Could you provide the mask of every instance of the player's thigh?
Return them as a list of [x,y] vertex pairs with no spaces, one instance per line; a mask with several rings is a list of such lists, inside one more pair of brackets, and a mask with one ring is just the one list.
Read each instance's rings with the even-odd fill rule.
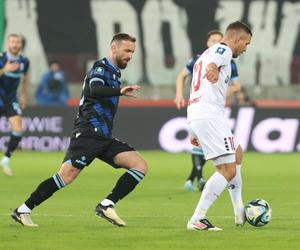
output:
[[236,149],[236,163],[237,165],[241,165],[242,164],[243,156],[243,151],[240,145],[238,145],[238,147]]
[[103,161],[116,168],[125,168],[127,169],[134,168],[144,173],[148,172],[147,171],[147,164],[146,162],[140,154],[132,147],[126,143],[111,137],[109,145],[106,149],[105,152],[99,154],[97,157]]
[[206,159],[210,159],[215,158],[222,155],[231,154],[235,154],[235,150],[234,139],[233,135],[226,120],[222,118],[215,118],[211,119],[205,119],[201,120],[193,121],[189,124],[189,128],[195,136],[196,135],[203,150]]
[[105,145],[97,140],[93,136],[83,135],[79,133],[72,133],[71,138],[69,146],[63,161],[63,164],[68,164],[76,168],[81,170],[87,166],[94,160],[101,149],[105,148]]

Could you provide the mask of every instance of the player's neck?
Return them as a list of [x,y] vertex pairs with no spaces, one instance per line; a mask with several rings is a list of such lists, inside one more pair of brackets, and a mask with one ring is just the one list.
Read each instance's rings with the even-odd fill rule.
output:
[[119,69],[119,68],[116,63],[111,56],[108,56],[107,59],[110,64],[117,70]]
[[9,51],[7,51],[7,57],[11,59],[18,59],[20,54],[21,53],[14,54],[16,53],[12,53]]

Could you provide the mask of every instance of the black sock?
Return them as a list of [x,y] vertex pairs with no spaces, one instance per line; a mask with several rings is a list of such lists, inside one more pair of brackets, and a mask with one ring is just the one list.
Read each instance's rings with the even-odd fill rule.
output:
[[65,185],[58,173],[52,177],[42,182],[37,188],[25,202],[26,206],[31,209],[32,209],[36,206],[37,206],[50,197],[58,190],[64,187]]
[[15,133],[13,132],[10,137],[10,138],[7,148],[5,155],[5,156],[10,157],[11,157],[11,153],[16,149],[19,143],[22,138],[22,134],[20,133]]
[[203,154],[199,155],[200,154],[192,154],[193,169],[195,170],[195,174],[197,177],[198,181],[202,178],[203,174],[202,173],[204,165],[206,161]]
[[186,179],[192,181],[193,182],[196,176],[197,171],[195,167],[194,160],[193,158],[194,154],[192,154],[192,161],[193,163],[191,172],[188,178]]
[[145,175],[139,171],[134,169],[129,169],[127,172],[120,177],[112,191],[106,198],[116,203],[130,193],[143,178]]

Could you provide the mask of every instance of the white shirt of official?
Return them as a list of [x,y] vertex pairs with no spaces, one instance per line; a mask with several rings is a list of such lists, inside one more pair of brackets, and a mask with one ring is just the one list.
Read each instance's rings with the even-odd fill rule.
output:
[[[190,97],[189,104],[187,110],[187,114],[188,122],[201,119],[224,117],[225,108],[226,96],[227,89],[230,82],[231,72],[231,68],[232,50],[227,46],[223,44],[217,43],[209,48],[199,57],[194,66],[193,71],[193,76],[191,86]],[[213,84],[203,77],[206,73],[206,66],[211,63],[215,63],[219,69],[219,78],[217,82]]]

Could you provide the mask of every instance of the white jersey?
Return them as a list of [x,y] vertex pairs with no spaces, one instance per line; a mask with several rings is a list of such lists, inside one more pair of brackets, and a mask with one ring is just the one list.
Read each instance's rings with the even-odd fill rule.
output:
[[[226,97],[227,88],[230,82],[231,72],[231,68],[232,50],[227,46],[225,44],[217,43],[206,50],[197,60],[194,66],[193,71],[193,77],[191,85],[190,97],[189,104],[187,109],[188,115],[188,122],[193,120],[222,117],[224,116]],[[213,84],[203,77],[206,73],[206,66],[211,63],[215,63],[219,69],[219,78],[217,82]]]

